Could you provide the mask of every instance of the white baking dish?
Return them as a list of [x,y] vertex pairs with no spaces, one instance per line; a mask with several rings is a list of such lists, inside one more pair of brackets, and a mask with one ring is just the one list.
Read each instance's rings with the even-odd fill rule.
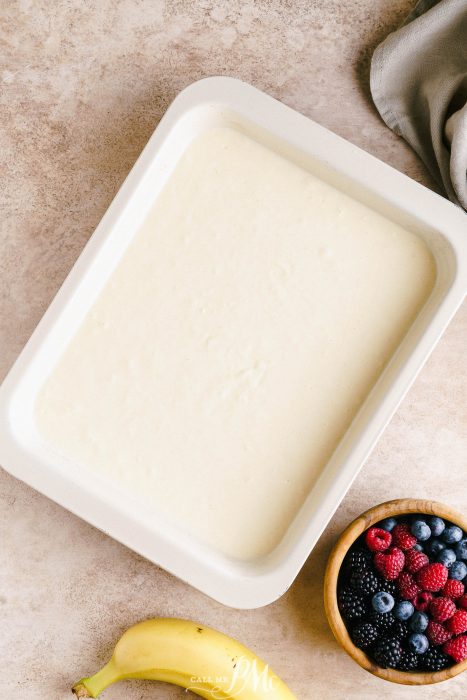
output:
[[[464,296],[467,276],[467,228],[465,214],[447,201],[301,115],[250,86],[230,78],[207,78],[187,88],[174,101],[0,389],[0,462],[12,474],[154,562],[226,605],[242,608],[258,607],[273,601],[288,589],[378,438]],[[233,560],[216,553],[147,510],[97,474],[91,474],[56,455],[41,439],[34,424],[33,404],[38,391],[119,260],[181,154],[193,138],[205,130],[221,125],[236,125],[256,139],[425,239],[436,261],[437,279],[432,293],[347,432],[278,547],[268,556],[250,563]]]

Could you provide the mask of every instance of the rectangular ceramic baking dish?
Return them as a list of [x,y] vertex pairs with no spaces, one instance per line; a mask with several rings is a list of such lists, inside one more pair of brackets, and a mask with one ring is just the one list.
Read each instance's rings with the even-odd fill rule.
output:
[[[221,77],[202,80],[185,89],[173,102],[0,389],[0,463],[15,476],[121,542],[222,603],[237,608],[254,608],[272,602],[288,589],[398,405],[463,298],[467,284],[466,215],[449,202],[303,116],[239,80]],[[426,240],[436,261],[437,277],[432,293],[362,407],[278,547],[266,557],[250,563],[234,560],[216,553],[147,510],[104,479],[58,456],[41,440],[34,422],[33,404],[38,391],[116,265],[184,150],[199,133],[220,125],[239,129]]]

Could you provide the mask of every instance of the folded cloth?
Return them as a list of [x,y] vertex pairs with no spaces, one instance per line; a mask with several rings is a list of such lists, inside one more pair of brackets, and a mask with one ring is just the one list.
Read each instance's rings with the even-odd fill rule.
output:
[[370,83],[373,100],[381,116],[388,126],[407,141],[420,157],[451,200],[467,210],[467,0],[420,0],[407,18],[403,26],[388,36],[377,48],[372,57]]

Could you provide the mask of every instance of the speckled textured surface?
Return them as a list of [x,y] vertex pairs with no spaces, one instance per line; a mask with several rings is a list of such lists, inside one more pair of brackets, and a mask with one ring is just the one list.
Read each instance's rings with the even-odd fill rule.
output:
[[[367,84],[368,63],[373,47],[399,23],[412,4],[411,0],[272,0],[248,1],[74,0],[5,0],[0,11],[2,48],[0,109],[1,131],[0,377],[4,376],[46,308],[173,96],[188,83],[207,75],[226,74],[244,79],[314,119],[428,186],[434,186],[412,151],[383,126],[369,100]],[[441,687],[411,688],[393,686],[364,673],[339,649],[326,624],[321,599],[322,578],[326,556],[339,530],[360,511],[387,498],[408,496],[435,497],[466,511],[465,466],[467,417],[464,402],[466,387],[464,351],[467,328],[466,307],[457,315],[376,448],[290,591],[277,603],[256,611],[234,611],[216,604],[2,472],[0,476],[0,617],[1,695],[22,700],[66,699],[71,682],[97,668],[107,657],[120,632],[138,619],[154,615],[189,616],[238,637],[267,659],[301,699],[326,698],[464,698],[467,693],[467,673]],[[110,699],[181,698],[186,694],[174,687],[135,682],[110,688],[103,696]]]

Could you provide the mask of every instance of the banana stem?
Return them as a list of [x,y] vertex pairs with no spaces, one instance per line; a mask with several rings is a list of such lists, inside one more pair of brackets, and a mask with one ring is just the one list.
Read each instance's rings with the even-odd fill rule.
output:
[[111,660],[99,671],[91,677],[81,679],[80,681],[73,686],[72,691],[78,698],[97,698],[99,695],[106,687],[119,679],[119,675],[114,665],[113,660]]

